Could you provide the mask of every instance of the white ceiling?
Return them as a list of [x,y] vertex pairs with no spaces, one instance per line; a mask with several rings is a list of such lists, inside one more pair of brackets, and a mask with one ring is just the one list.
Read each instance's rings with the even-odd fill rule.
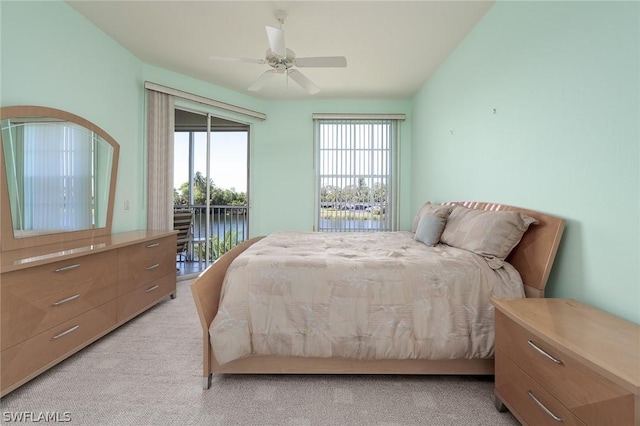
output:
[[412,96],[455,48],[492,5],[493,1],[252,1],[124,1],[68,0],[68,4],[144,62],[250,95],[270,99],[299,99],[311,96],[283,75],[276,75],[260,92],[249,92],[245,89],[270,67],[264,64],[217,62],[210,60],[211,55],[263,59],[268,46],[265,25],[279,26],[274,12],[282,9],[288,16],[283,28],[287,48],[292,49],[298,57],[329,56],[346,56],[348,68],[305,68],[299,69],[322,90],[313,98],[347,98],[400,99]]

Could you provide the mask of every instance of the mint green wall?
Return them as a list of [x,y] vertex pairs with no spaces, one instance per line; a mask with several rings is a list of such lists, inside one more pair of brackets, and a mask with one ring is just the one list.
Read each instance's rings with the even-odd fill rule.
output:
[[252,150],[254,160],[252,166],[254,174],[252,181],[253,224],[258,235],[284,229],[308,231],[313,230],[314,156],[312,114],[325,112],[334,113],[340,112],[365,113],[407,113],[407,120],[401,124],[400,143],[401,160],[400,171],[401,186],[400,191],[401,227],[408,230],[409,226],[410,132],[410,118],[408,112],[411,104],[407,101],[344,101],[288,101],[270,102],[267,110],[268,118],[263,128],[256,129]]
[[499,0],[414,98],[413,125],[412,206],[414,211],[422,201],[465,200],[492,201],[521,206],[554,214],[567,219],[566,230],[547,289],[549,296],[575,298],[636,322],[640,322],[640,127],[640,4],[636,2],[503,2]]
[[[313,143],[313,123],[311,117],[313,113],[407,113],[407,119],[401,126],[401,163],[400,172],[401,188],[400,192],[401,226],[408,230],[410,226],[410,117],[411,101],[352,100],[268,101],[251,97],[156,67],[144,65],[145,80],[265,113],[268,117],[266,121],[257,120],[195,104],[191,106],[205,112],[251,124],[251,159],[250,196],[251,200],[250,235],[263,235],[280,230],[292,230],[309,231],[313,229],[314,160]],[[182,106],[190,106],[185,101]]]
[[[548,288],[551,296],[576,298],[640,323],[640,258],[639,97],[639,3],[630,2],[498,2],[412,101],[264,101],[144,64],[61,1],[21,2],[1,1],[0,6],[1,39],[0,105],[36,104],[59,108],[83,116],[100,126],[120,143],[121,151],[114,217],[114,231],[137,229],[145,226],[144,80],[151,81],[267,113],[269,120],[252,125],[252,235],[283,229],[309,230],[312,225],[312,198],[298,198],[293,209],[279,202],[285,194],[313,191],[312,112],[406,112],[411,118],[402,127],[401,197],[403,229],[409,226],[411,214],[423,200],[474,199],[510,203],[552,213],[568,219],[567,229]],[[131,210],[124,210],[124,200],[130,200]]]
[[[0,1],[0,105],[40,105],[66,110],[90,120],[107,132],[120,143],[120,160],[113,223],[114,232],[143,228],[145,218],[140,211],[144,187],[141,182],[143,176],[142,125],[142,63],[117,43],[96,28],[67,5],[59,1],[27,2]],[[125,198],[130,200],[131,210],[123,210]]]
[[[247,120],[252,126],[251,157],[251,235],[261,235],[280,229],[311,230],[313,221],[313,134],[311,114],[315,112],[410,113],[411,101],[362,100],[358,101],[267,101],[245,95],[143,63],[62,1],[25,2],[0,1],[1,36],[0,105],[35,104],[63,109],[87,118],[101,127],[119,142],[121,146],[113,228],[115,232],[143,228],[146,221],[145,201],[146,193],[145,108],[143,83],[149,81],[265,113],[269,118],[263,122],[205,107],[201,109],[231,119]],[[402,178],[401,203],[403,207],[402,227],[409,227],[409,195],[410,118],[402,126]],[[124,210],[125,199],[129,201],[130,209]],[[292,194],[301,194],[290,200]]]

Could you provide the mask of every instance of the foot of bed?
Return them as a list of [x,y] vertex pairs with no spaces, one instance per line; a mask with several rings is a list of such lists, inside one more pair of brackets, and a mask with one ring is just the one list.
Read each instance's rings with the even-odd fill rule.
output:
[[203,383],[202,381],[203,389],[204,390],[205,390],[209,389],[211,384],[212,378],[212,374],[210,374],[206,377],[203,377]]
[[170,298],[172,299],[176,299],[177,295],[175,291],[174,293],[170,294]]
[[494,393],[494,405],[498,412],[506,412],[509,410],[508,409],[504,404],[500,398],[496,395]]

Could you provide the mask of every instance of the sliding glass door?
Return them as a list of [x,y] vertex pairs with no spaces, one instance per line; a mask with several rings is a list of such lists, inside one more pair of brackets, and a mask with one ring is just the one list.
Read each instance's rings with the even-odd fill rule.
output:
[[184,258],[183,264],[178,263],[179,270],[185,274],[199,272],[227,251],[248,237],[248,190],[249,126],[195,112],[176,109],[174,145],[174,202],[176,211],[186,209],[193,213],[189,243]]

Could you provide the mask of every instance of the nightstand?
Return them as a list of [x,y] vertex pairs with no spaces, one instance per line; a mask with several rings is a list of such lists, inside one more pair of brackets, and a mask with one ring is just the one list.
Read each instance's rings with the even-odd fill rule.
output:
[[502,411],[508,408],[521,423],[535,425],[558,424],[611,426],[640,425],[640,326],[571,299],[541,299],[492,299],[496,309],[495,394],[496,408]]

